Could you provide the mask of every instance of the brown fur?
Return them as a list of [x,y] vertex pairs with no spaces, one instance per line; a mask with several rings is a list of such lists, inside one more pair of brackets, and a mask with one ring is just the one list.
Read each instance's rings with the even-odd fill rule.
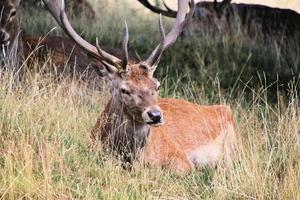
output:
[[[162,127],[154,127],[152,129],[149,141],[144,150],[143,155],[144,162],[161,166],[169,165],[174,169],[185,172],[197,167],[188,157],[189,153],[198,147],[205,145],[215,140],[223,130],[226,130],[228,125],[234,126],[234,122],[231,110],[229,107],[221,105],[205,106],[196,105],[183,100],[171,99],[166,98],[159,101],[159,102],[164,114],[166,122]],[[233,138],[235,133],[227,132],[228,136],[232,134]],[[235,141],[230,141],[229,145],[233,145]]]
[[[101,64],[91,62],[91,60],[82,49],[77,46],[71,39],[67,38],[59,37],[55,36],[41,37],[23,36],[24,48],[24,57],[26,58],[30,56],[37,59],[37,60],[42,62],[46,60],[51,55],[52,62],[56,69],[55,70],[60,74],[64,74],[68,76],[75,74],[77,74],[86,81],[93,81],[98,76],[92,66],[92,63],[96,67],[101,68]],[[102,47],[107,51],[113,54],[118,57],[123,58],[124,56],[123,51],[120,49]],[[139,61],[133,56],[130,56],[130,62],[134,63]],[[30,59],[27,66],[32,66],[31,62],[35,62],[35,59]],[[35,51],[33,55],[31,55],[32,51]]]

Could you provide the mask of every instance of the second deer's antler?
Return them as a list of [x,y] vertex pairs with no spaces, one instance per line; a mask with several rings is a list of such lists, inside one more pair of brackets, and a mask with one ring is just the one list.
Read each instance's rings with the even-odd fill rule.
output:
[[156,67],[157,63],[158,63],[163,52],[167,49],[173,44],[174,44],[177,38],[182,32],[194,14],[195,6],[194,0],[191,0],[190,7],[190,11],[186,17],[186,9],[187,9],[189,5],[189,1],[187,0],[179,0],[178,3],[178,10],[175,23],[174,24],[170,32],[166,35],[162,24],[161,17],[161,15],[159,19],[159,25],[162,38],[160,43],[151,54],[149,58],[145,61],[146,65],[150,66],[151,67]]

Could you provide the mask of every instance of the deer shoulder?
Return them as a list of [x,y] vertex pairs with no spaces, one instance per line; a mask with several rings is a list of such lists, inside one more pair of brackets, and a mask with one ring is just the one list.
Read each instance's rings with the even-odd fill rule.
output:
[[201,168],[208,165],[210,166],[214,166],[224,157],[226,164],[230,165],[230,154],[234,149],[236,137],[235,134],[235,125],[231,109],[225,105],[219,105],[207,106],[194,104],[183,100],[168,98],[163,98],[159,100],[159,105],[163,112],[165,123],[160,127],[156,127],[152,128],[148,143],[145,147],[142,157],[143,161],[147,163],[158,163],[162,166],[169,165],[173,168],[178,168],[182,172],[190,171],[190,169]]

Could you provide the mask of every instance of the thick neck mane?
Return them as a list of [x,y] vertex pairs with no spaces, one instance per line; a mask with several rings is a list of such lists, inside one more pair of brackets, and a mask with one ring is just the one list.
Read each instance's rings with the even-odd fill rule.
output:
[[92,136],[94,139],[99,138],[103,144],[118,155],[122,155],[122,159],[126,162],[131,162],[136,157],[139,152],[145,145],[149,135],[151,127],[145,123],[139,122],[135,120],[129,115],[127,113],[124,107],[119,99],[115,97],[112,97],[106,106],[100,117],[97,122],[96,128],[92,131]]

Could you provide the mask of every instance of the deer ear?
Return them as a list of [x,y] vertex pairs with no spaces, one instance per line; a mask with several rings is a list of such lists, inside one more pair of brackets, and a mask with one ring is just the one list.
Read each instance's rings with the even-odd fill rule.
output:
[[226,8],[229,4],[230,6],[231,0],[223,0],[219,5],[216,0],[214,2],[214,8],[219,18],[222,16],[223,12]]

